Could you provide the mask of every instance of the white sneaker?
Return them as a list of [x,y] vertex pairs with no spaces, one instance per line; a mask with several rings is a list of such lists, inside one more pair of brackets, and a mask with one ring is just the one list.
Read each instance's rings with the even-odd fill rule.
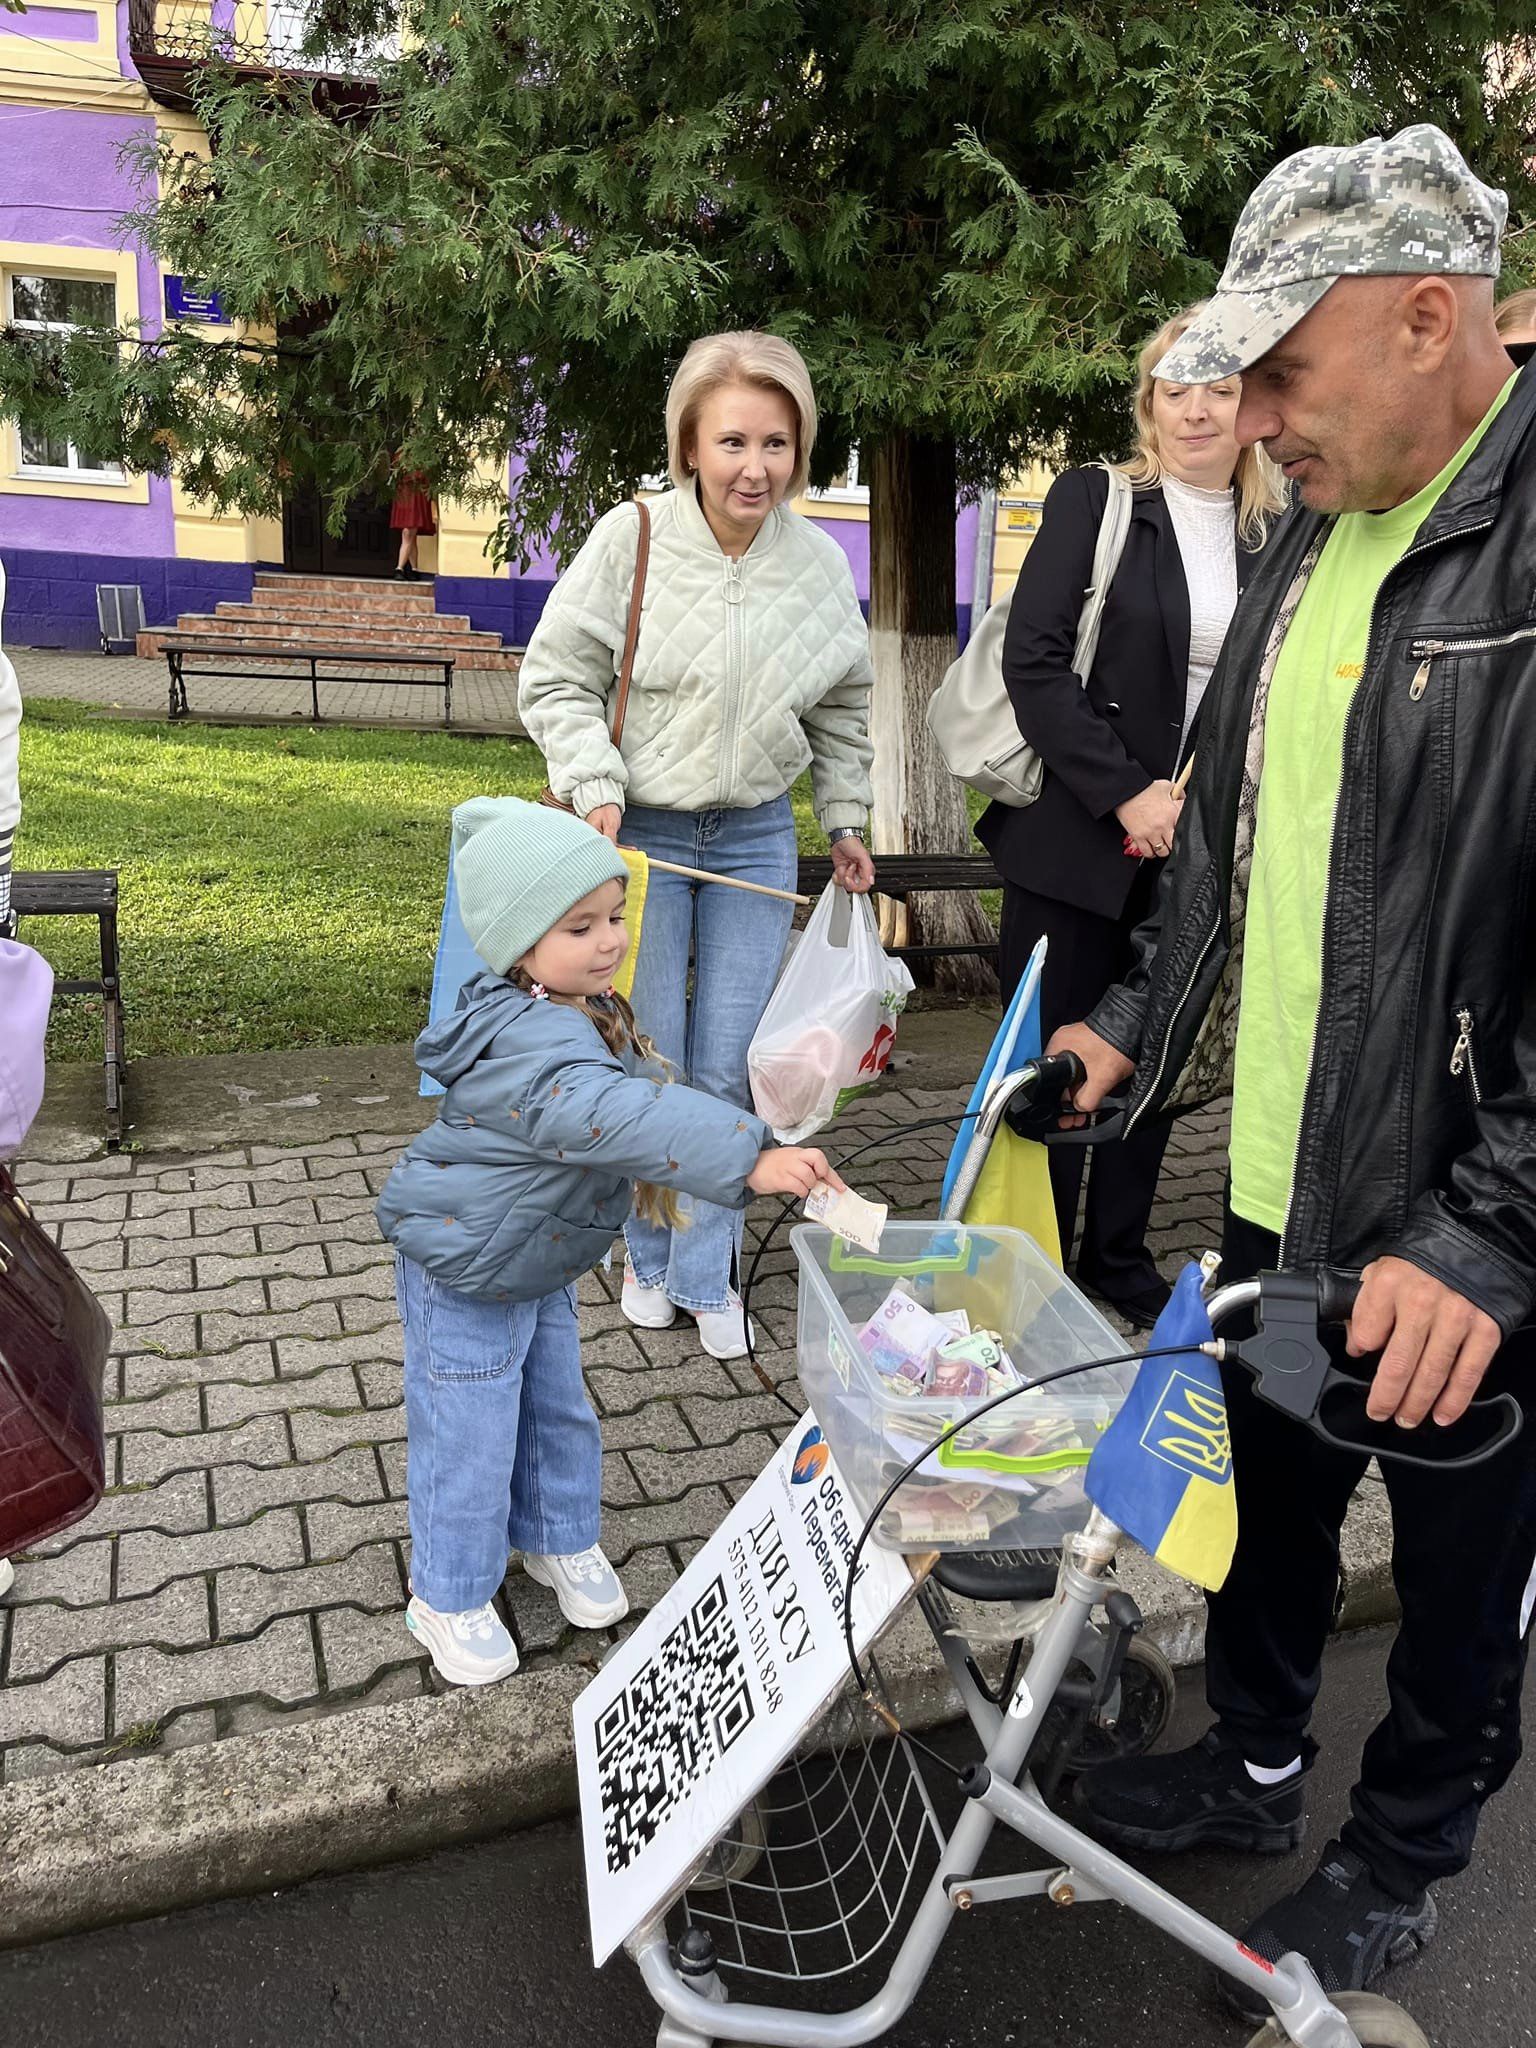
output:
[[631,1324],[643,1328],[660,1330],[671,1327],[675,1320],[676,1311],[661,1284],[643,1285],[637,1280],[632,1265],[625,1261],[621,1296],[622,1311]]
[[[749,1353],[748,1325],[739,1296],[732,1290],[727,1307],[718,1311],[690,1311],[696,1321],[702,1348],[715,1359],[724,1361],[745,1357]],[[755,1347],[756,1333],[754,1324],[751,1329],[751,1342]]]
[[607,1627],[623,1618],[629,1611],[629,1601],[617,1576],[601,1548],[596,1546],[579,1553],[565,1556],[524,1554],[524,1568],[529,1578],[553,1590],[564,1617],[575,1626],[585,1628]]
[[440,1675],[456,1684],[470,1686],[492,1683],[514,1672],[520,1663],[517,1648],[504,1624],[489,1604],[473,1610],[445,1614],[432,1609],[412,1594],[405,1615],[407,1628],[425,1644]]
[[14,1583],[14,1568],[9,1560],[5,1558],[0,1558],[0,1597],[8,1592]]

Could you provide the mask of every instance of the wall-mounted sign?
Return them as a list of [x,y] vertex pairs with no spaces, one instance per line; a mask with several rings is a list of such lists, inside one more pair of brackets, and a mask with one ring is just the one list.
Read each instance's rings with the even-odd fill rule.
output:
[[1040,503],[1006,504],[1006,530],[1011,533],[1032,533],[1038,530],[1042,509]]
[[188,320],[210,325],[231,325],[230,315],[224,309],[219,294],[195,281],[168,274],[164,281],[165,308],[167,317],[174,320]]

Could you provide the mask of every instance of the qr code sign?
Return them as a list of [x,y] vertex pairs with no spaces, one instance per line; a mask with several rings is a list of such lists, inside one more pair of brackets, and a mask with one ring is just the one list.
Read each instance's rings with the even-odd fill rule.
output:
[[624,1871],[644,1850],[717,1759],[727,1753],[755,1717],[741,1646],[731,1616],[723,1575],[715,1578],[662,1644],[659,1652],[596,1720],[596,1741],[607,1868],[612,1875]]

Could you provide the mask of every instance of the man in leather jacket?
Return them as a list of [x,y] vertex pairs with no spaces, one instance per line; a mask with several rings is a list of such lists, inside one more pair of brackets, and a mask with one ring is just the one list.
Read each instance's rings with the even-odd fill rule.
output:
[[[1089,1072],[1073,1106],[1086,1113],[1129,1080],[1132,1118],[1234,1091],[1224,1279],[1278,1266],[1364,1272],[1346,1349],[1372,1359],[1368,1413],[1430,1437],[1457,1421],[1476,1392],[1530,1386],[1536,1269],[1536,1011],[1529,1000],[1536,803],[1536,371],[1514,375],[1493,323],[1493,281],[1507,208],[1434,127],[1346,149],[1309,149],[1277,166],[1245,206],[1217,296],[1157,371],[1187,381],[1243,373],[1238,439],[1265,445],[1302,500],[1270,542],[1240,605],[1206,701],[1200,756],[1156,912],[1140,932],[1131,976],[1049,1048],[1077,1050]],[[1482,1802],[1506,1780],[1520,1753],[1519,1698],[1536,1576],[1536,1425],[1477,1469],[1437,1471],[1385,1461],[1402,1621],[1388,1671],[1389,1711],[1367,1743],[1347,1822],[1306,1884],[1263,1913],[1244,1939],[1263,1956],[1305,1952],[1329,1989],[1362,1988],[1421,1948],[1437,1924],[1431,1884],[1466,1867]],[[1310,1716],[1338,1585],[1339,1525],[1367,1465],[1255,1400],[1246,1374],[1232,1368],[1227,1383],[1239,1540],[1231,1575],[1211,1601],[1206,1688],[1216,1723],[1192,1750],[1108,1766],[1084,1780],[1080,1798],[1096,1831],[1135,1847],[1291,1850],[1302,1840]]]

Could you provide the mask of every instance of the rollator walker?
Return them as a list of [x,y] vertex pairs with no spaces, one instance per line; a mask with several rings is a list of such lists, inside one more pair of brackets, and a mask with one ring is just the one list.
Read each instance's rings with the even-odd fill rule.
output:
[[[1269,2005],[1271,2014],[1248,2048],[1431,2048],[1403,2008],[1375,1994],[1327,1994],[1300,1954],[1269,1963],[1054,1811],[1047,1796],[1073,1770],[1148,1747],[1167,1720],[1173,1674],[1138,1634],[1142,1617],[1112,1573],[1123,1530],[1080,1500],[1081,1524],[1044,1550],[1004,1538],[923,1557],[917,1598],[982,1753],[958,1775],[959,1813],[947,1830],[940,1820],[914,1744],[890,1708],[875,1658],[863,1692],[851,1682],[760,1796],[744,1808],[669,1911],[641,1927],[626,1944],[661,2015],[656,2047],[850,2048],[886,2038],[916,2000],[955,1917],[1033,1898],[1064,1908],[1109,1901],[1128,1909]],[[1220,1341],[1219,1354],[1254,1370],[1260,1394],[1330,1439],[1373,1450],[1359,1382],[1335,1371],[1318,1329],[1348,1319],[1358,1282],[1345,1276],[1272,1274],[1214,1290],[1207,1303],[1213,1329],[1256,1309],[1256,1336]],[[985,1105],[943,1225],[887,1225],[887,1232],[967,1238],[958,1220],[1000,1122],[1039,1137],[1083,1072],[1069,1056],[1038,1061],[1007,1078]],[[866,1515],[876,1506],[870,1470],[807,1368],[807,1322],[825,1232],[794,1231],[801,1266],[801,1374],[843,1475]],[[1477,1462],[1504,1446],[1521,1421],[1504,1396],[1437,1437],[1442,1455],[1418,1458],[1395,1430],[1378,1452],[1436,1464]],[[984,1855],[1000,1828],[1038,1853],[1002,1874],[983,1874]],[[1078,1292],[1052,1270],[1052,1298],[1097,1326],[1105,1355],[1126,1353]],[[989,1683],[969,1634],[993,1646],[1013,1636],[1000,1682]],[[831,1992],[873,1979],[882,1961],[886,1975],[856,2003],[829,2012]],[[885,1273],[935,1264],[920,1256],[862,1263]]]

